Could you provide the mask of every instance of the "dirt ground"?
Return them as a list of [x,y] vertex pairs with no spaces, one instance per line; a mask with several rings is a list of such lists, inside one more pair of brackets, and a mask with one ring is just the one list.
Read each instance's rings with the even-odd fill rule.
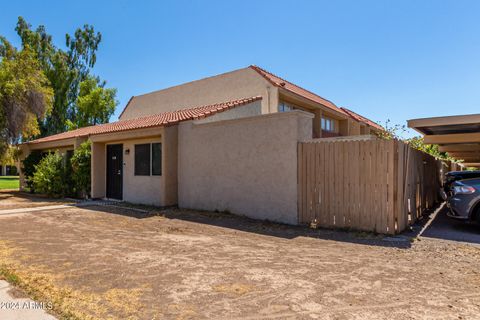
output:
[[28,208],[46,206],[56,205],[68,203],[72,203],[74,201],[69,201],[62,199],[50,199],[42,196],[36,195],[35,196],[28,194],[19,192],[9,191],[0,191],[0,210],[14,209],[21,208]]
[[258,222],[230,215],[172,209],[148,214],[107,205],[36,212],[28,214],[0,216],[0,265],[18,276],[21,285],[37,298],[50,301],[65,315],[79,318],[114,319],[367,319],[480,319],[480,247],[431,239],[408,241],[363,234],[299,228]]

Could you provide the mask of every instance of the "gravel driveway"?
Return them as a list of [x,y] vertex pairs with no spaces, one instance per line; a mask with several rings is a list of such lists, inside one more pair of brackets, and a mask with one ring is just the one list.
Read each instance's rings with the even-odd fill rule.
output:
[[0,217],[0,265],[18,275],[22,286],[43,300],[53,302],[56,311],[62,314],[87,319],[200,319],[204,318],[227,319],[478,319],[480,312],[480,249],[476,246],[426,239],[412,243],[401,238],[384,238],[367,234],[314,230],[258,222],[225,214],[179,210],[155,211],[146,214],[116,207],[92,207],[63,209]]

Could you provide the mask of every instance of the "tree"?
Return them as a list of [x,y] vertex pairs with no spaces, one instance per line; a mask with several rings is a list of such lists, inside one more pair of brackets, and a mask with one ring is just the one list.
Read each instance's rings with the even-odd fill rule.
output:
[[401,140],[408,144],[411,147],[431,155],[436,158],[447,161],[457,162],[453,157],[449,157],[447,153],[439,151],[439,146],[435,144],[425,144],[423,138],[419,136],[407,139],[403,138],[403,134],[406,132],[406,125],[392,124],[390,120],[386,120],[384,127],[384,130],[376,134],[381,138],[386,140],[390,140],[394,139]]
[[20,52],[16,49],[4,38],[0,36],[0,150],[0,154],[4,153],[8,145],[19,143],[23,139],[27,139],[40,133],[37,119],[41,120],[48,114],[51,109],[53,93],[49,86],[49,82],[44,73],[34,51],[29,46],[25,46]]
[[73,36],[66,34],[66,51],[58,48],[53,45],[52,38],[46,31],[45,27],[41,25],[35,30],[20,16],[15,30],[16,30],[21,39],[23,48],[27,46],[31,48],[35,51],[43,69],[47,77],[50,81],[54,94],[52,111],[41,124],[40,128],[42,136],[53,134],[65,131],[68,123],[77,123],[76,118],[77,114],[76,103],[80,88],[80,84],[89,78],[90,72],[96,62],[96,52],[101,41],[101,34],[95,31],[93,26],[87,25],[77,29]]
[[402,136],[406,131],[406,125],[392,124],[391,119],[387,119],[387,121],[385,121],[384,130],[380,131],[374,133],[379,137],[386,140],[391,140],[393,139],[402,140]]
[[453,161],[454,159],[448,156],[447,153],[439,151],[439,146],[436,144],[425,144],[423,138],[418,136],[406,140],[407,143],[413,148],[422,151],[431,155],[435,157],[436,158],[444,160]]
[[82,127],[92,125],[107,123],[114,112],[118,103],[115,99],[116,95],[116,89],[111,89],[105,88],[105,82],[100,83],[99,79],[89,76],[88,78],[80,83],[80,88],[78,97],[76,103],[76,112],[77,110],[75,127]]
[[7,165],[11,166],[15,165],[15,162],[18,157],[19,149],[14,146],[9,145],[4,151],[3,154],[0,154],[0,165]]

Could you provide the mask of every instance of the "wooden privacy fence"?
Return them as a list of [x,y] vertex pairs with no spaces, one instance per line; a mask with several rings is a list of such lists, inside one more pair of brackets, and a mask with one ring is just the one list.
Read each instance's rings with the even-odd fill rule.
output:
[[299,223],[308,224],[316,221],[317,226],[347,228],[390,234],[398,233],[417,220],[425,210],[431,208],[440,201],[439,191],[441,186],[442,162],[420,151],[413,149],[401,141],[376,139],[364,140],[333,140],[318,139],[307,142],[301,142],[298,146],[298,205]]

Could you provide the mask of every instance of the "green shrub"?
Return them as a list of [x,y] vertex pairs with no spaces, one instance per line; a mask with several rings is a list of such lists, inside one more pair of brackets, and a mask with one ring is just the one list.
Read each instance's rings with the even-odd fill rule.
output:
[[68,187],[65,183],[65,174],[64,159],[60,153],[57,152],[46,155],[35,167],[35,172],[33,175],[33,186],[36,192],[44,193],[49,196],[60,197],[64,196],[68,191]]
[[41,152],[37,151],[32,151],[22,162],[22,167],[21,169],[24,175],[27,188],[29,188],[30,192],[33,193],[34,191],[33,180],[33,176],[35,172],[35,166],[38,165],[41,160],[43,156]]
[[81,197],[88,197],[90,193],[91,185],[91,141],[86,141],[79,146],[75,151],[70,161],[72,170],[72,178],[75,189]]
[[68,150],[63,157],[63,163],[64,173],[63,177],[64,193],[66,195],[74,197],[76,196],[76,191],[72,175],[73,175],[73,172],[71,163],[71,159],[73,155],[73,150]]

